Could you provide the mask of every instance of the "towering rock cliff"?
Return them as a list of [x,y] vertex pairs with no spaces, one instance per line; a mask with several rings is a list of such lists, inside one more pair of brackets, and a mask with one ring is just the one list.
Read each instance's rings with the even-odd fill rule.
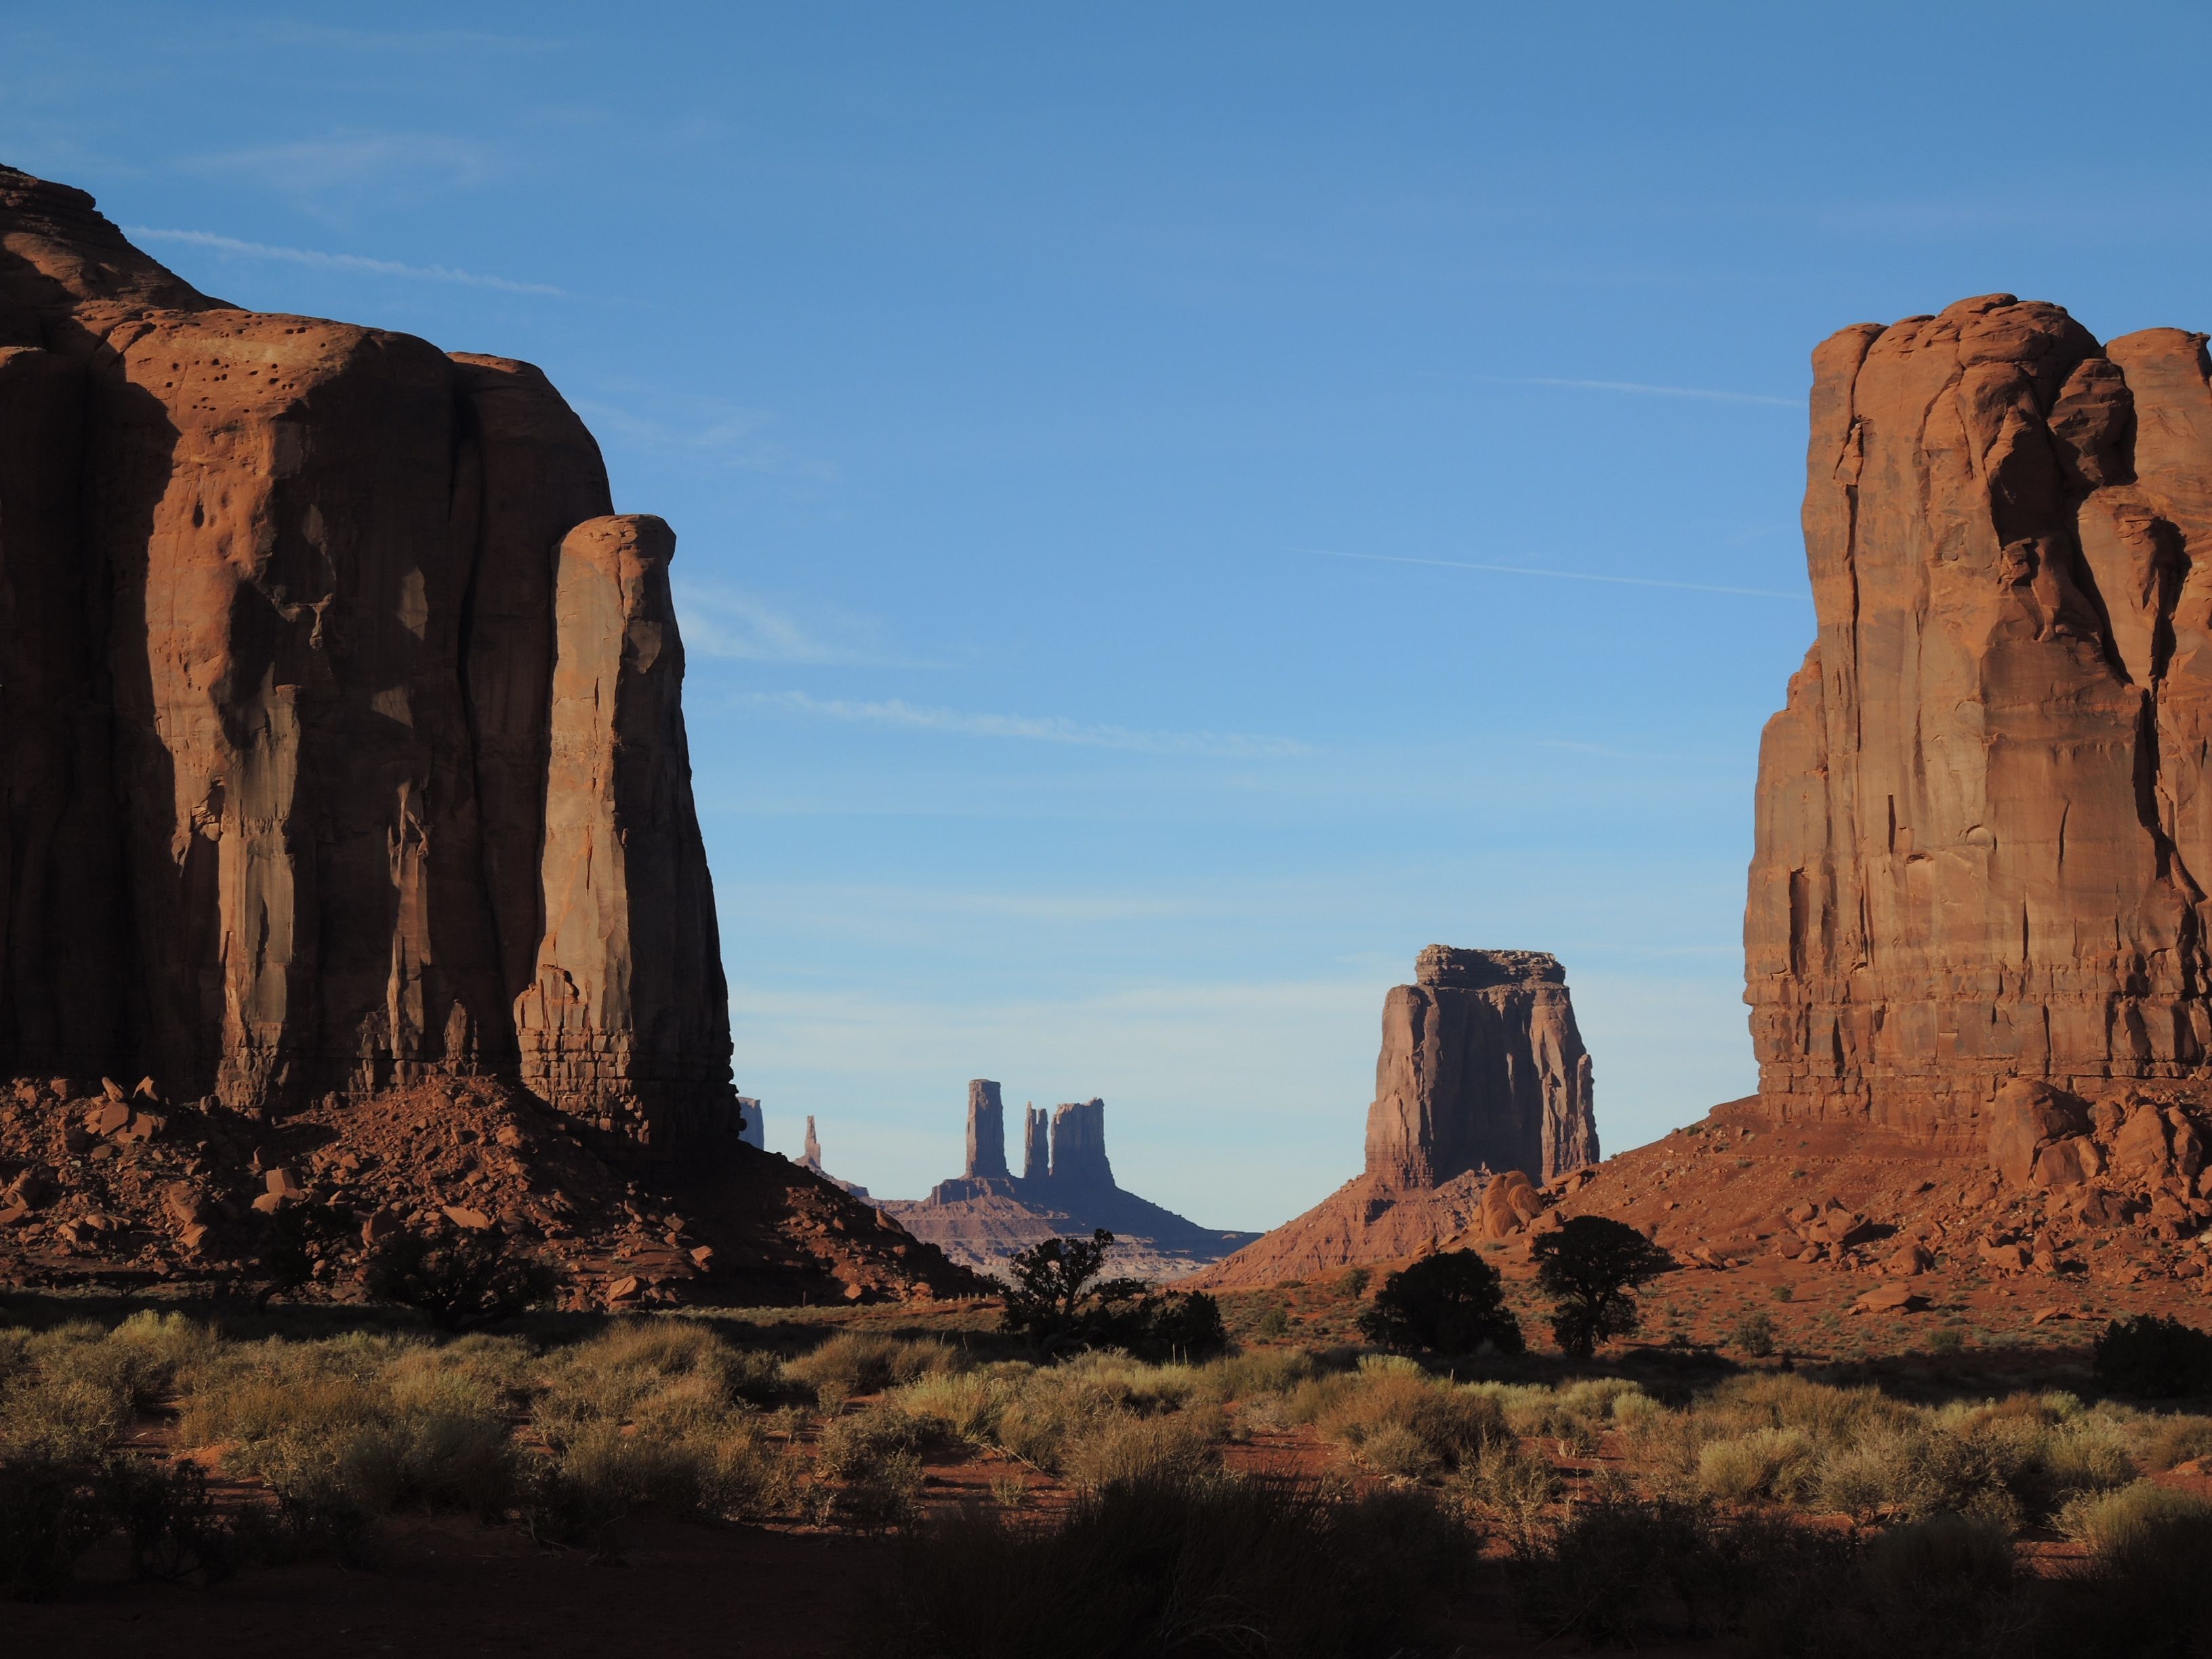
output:
[[153,1078],[160,1094],[260,1111],[448,1074],[508,1076],[650,1156],[673,1156],[736,1127],[726,1010],[709,879],[694,812],[679,698],[684,659],[666,580],[674,537],[658,519],[616,514],[592,436],[537,369],[369,328],[240,310],[199,294],[130,246],[82,192],[0,168],[0,1073]]
[[1394,988],[1385,1000],[1376,1093],[1368,1117],[1366,1157],[1368,1175],[1384,1189],[1425,1189],[1472,1170],[1519,1170],[1542,1180],[1597,1160],[1590,1061],[1579,1036],[1561,964],[1548,953],[1460,949],[1431,945],[1417,959],[1415,984]]
[[1847,328],[1815,351],[1803,530],[1820,631],[1763,741],[1746,929],[1747,998],[1769,1114],[1863,1118],[1918,1132],[1963,1136],[2003,1078],[2021,1074],[2089,1091],[2107,1079],[2202,1079],[2212,1022],[2207,1004],[2206,879],[2212,875],[2212,435],[2205,336],[2160,328],[2100,343],[2057,307],[1992,295],[1891,325]]

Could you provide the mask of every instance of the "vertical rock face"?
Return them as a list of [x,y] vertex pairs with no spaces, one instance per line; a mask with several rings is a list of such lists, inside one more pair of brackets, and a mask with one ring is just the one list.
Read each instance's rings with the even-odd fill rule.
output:
[[646,1143],[685,1130],[706,1090],[728,1080],[726,1000],[708,876],[693,805],[680,700],[683,657],[666,574],[675,538],[658,518],[606,516],[588,520],[563,537],[556,558],[554,653],[540,867],[543,925],[534,981],[514,1007],[524,1079],[547,1098],[581,1111],[623,1111]]
[[729,1038],[711,895],[693,811],[680,704],[682,654],[665,578],[673,538],[659,520],[615,516],[592,438],[538,370],[372,329],[241,311],[202,296],[128,245],[82,193],[0,168],[0,1071],[154,1076],[164,1094],[273,1108],[448,1072],[509,1075],[660,1154],[730,1111]]
[[1367,1173],[1383,1189],[1428,1189],[1476,1169],[1528,1170],[1544,1181],[1598,1159],[1590,1061],[1578,1034],[1563,969],[1555,957],[1540,952],[1465,950],[1431,945],[1418,958],[1415,985],[1395,987],[1386,997],[1376,1091],[1367,1125]]
[[1027,1105],[1024,1109],[1024,1164],[1023,1178],[1028,1181],[1041,1181],[1049,1176],[1051,1164],[1048,1114],[1042,1109]]
[[2212,854],[2212,446],[2205,337],[2160,328],[2100,343],[2057,307],[1992,295],[1895,325],[1847,328],[1815,351],[1803,529],[1820,632],[1761,744],[1757,838],[1746,919],[1747,990],[1766,1110],[1783,1115],[1857,1115],[1910,1129],[1963,1134],[2002,1079],[2017,1074],[2080,1088],[2106,1079],[2201,1077],[2209,1036],[2205,890]]
[[964,1178],[1012,1178],[1006,1158],[1003,1109],[1000,1083],[987,1079],[973,1079],[969,1085]]
[[1050,1121],[1050,1177],[1056,1189],[1071,1192],[1110,1190],[1115,1186],[1104,1146],[1104,1102],[1095,1097],[1087,1102],[1063,1103],[1054,1109]]

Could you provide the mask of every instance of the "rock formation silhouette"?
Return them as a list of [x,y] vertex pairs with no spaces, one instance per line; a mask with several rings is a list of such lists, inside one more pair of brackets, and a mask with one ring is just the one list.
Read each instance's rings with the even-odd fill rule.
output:
[[1256,1235],[1205,1228],[1117,1186],[1105,1148],[1105,1104],[1102,1098],[1062,1104],[1049,1113],[1032,1106],[1024,1109],[1024,1174],[1018,1179],[1006,1173],[1000,1083],[979,1079],[969,1085],[967,1158],[963,1175],[939,1182],[923,1200],[887,1200],[880,1206],[920,1239],[939,1245],[952,1261],[983,1272],[999,1272],[1009,1255],[1048,1237],[1082,1235],[1103,1226],[1116,1234],[1115,1271],[1157,1279],[1175,1279],[1230,1254]]

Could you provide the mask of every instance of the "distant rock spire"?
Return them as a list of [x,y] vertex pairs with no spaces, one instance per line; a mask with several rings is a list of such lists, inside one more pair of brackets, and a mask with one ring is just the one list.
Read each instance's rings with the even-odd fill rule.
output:
[[1049,1142],[1048,1115],[1044,1109],[1024,1103],[1024,1178],[1030,1181],[1042,1181],[1048,1177],[1051,1169]]
[[1002,1099],[999,1082],[977,1078],[969,1083],[965,1168],[964,1178],[1012,1178],[1006,1157]]

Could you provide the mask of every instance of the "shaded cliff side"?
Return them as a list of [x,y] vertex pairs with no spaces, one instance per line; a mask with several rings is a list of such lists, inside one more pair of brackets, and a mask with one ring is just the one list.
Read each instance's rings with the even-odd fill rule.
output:
[[[684,656],[667,579],[675,536],[658,518],[615,514],[597,444],[539,370],[374,328],[242,310],[199,293],[132,246],[82,192],[0,167],[0,1181],[51,1196],[15,1218],[5,1256],[30,1273],[65,1273],[83,1240],[52,1250],[67,1207],[122,1206],[115,1234],[166,1224],[92,1161],[122,1146],[151,1169],[188,1133],[202,1162],[242,1146],[279,1157],[275,1124],[313,1120],[343,1138],[348,1106],[396,1093],[433,1124],[466,1104],[546,1147],[557,1139],[654,1182],[722,1186],[695,1200],[738,1212],[780,1205],[791,1180],[743,1149],[713,893],[694,806],[681,697]],[[204,1169],[207,1221],[187,1258],[244,1243],[228,1169]],[[386,1184],[407,1215],[477,1211],[426,1166]],[[126,1093],[167,1130],[93,1147],[104,1112]],[[357,1208],[379,1190],[357,1158],[319,1188],[301,1178],[276,1202],[318,1191]],[[514,1226],[544,1242],[561,1221],[517,1200]],[[870,1291],[928,1279],[943,1264],[924,1270],[863,1274]]]

